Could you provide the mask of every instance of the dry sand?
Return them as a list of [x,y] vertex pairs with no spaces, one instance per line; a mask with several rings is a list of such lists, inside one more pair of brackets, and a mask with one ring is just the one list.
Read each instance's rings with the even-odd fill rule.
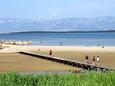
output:
[[92,52],[115,52],[115,46],[105,46],[103,49],[103,46],[23,46],[9,45],[3,45],[3,47],[7,47],[1,50],[0,49],[0,53],[9,53],[23,51],[42,51],[40,50],[45,51],[47,51],[51,49],[54,51],[76,51],[80,52],[78,51],[87,52],[85,51]]

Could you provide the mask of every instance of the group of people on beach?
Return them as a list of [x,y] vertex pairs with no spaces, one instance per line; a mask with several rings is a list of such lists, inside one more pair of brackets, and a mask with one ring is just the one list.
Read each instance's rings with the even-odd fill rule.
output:
[[88,55],[84,57],[86,58],[85,59],[87,64],[91,64],[95,66],[100,66],[100,56],[92,56],[91,59]]

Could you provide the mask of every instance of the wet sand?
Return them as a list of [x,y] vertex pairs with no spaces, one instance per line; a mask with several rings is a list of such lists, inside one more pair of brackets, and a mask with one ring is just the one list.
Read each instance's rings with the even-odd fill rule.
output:
[[114,68],[115,68],[115,46],[104,46],[104,48],[101,46],[15,46],[5,45],[6,48],[0,50],[0,71],[14,70],[19,71],[30,71],[47,70],[71,70],[72,67],[63,65],[58,63],[53,63],[49,61],[45,61],[40,59],[34,58],[29,57],[31,56],[21,55],[20,55],[15,52],[26,51],[33,52],[37,53],[44,54],[48,55],[50,49],[52,50],[53,54],[53,56],[58,56],[60,57],[83,62],[85,61],[85,57],[87,54],[90,58],[90,63],[91,61],[91,57],[94,56],[100,56],[100,65],[109,67]]
[[30,72],[45,71],[63,71],[74,70],[78,70],[78,68],[73,67],[57,63],[48,61],[42,59],[34,58],[30,56],[23,55],[16,53],[8,53],[10,54],[6,53],[1,53],[0,56],[0,72],[12,71],[25,72]]
[[[86,52],[82,51],[53,51],[53,55],[52,56],[62,57],[65,58],[73,60],[80,61],[84,62],[85,60],[85,56],[87,55],[90,57],[89,60],[91,64],[92,62],[91,60],[92,56],[100,56],[100,65],[109,67],[114,68],[115,68],[115,53],[113,52],[96,52],[84,51]],[[39,51],[34,53],[38,53],[48,55],[49,53],[49,51]]]

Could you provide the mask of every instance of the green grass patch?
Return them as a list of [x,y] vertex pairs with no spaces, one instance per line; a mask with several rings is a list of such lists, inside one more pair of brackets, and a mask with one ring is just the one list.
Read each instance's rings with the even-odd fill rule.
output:
[[94,72],[88,72],[76,74],[27,74],[29,75],[24,74],[20,74],[15,72],[5,73],[1,73],[0,76],[0,86],[115,86],[115,72],[96,72],[92,71]]

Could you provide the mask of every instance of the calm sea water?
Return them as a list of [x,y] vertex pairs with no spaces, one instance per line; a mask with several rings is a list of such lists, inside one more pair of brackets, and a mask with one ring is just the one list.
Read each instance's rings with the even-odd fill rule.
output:
[[0,34],[0,39],[9,40],[28,40],[33,41],[33,45],[68,45],[66,46],[72,45],[70,46],[79,45],[85,45],[87,46],[92,45],[90,46],[94,45],[109,46],[107,45],[111,46],[115,46],[115,34],[114,32],[112,33],[23,33],[7,34]]

